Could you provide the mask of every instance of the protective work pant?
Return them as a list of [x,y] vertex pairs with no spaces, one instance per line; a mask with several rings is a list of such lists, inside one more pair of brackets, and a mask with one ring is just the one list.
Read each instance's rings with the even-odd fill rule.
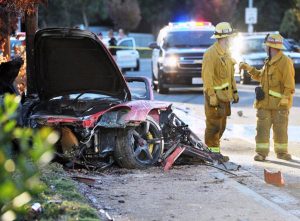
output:
[[212,152],[220,153],[220,139],[222,136],[225,130],[226,126],[227,116],[230,116],[231,112],[230,107],[230,102],[219,102],[219,103],[218,107],[213,107],[209,105],[209,99],[207,95],[205,97],[205,109],[206,121],[205,138],[205,142],[206,144]]
[[257,129],[256,142],[256,152],[263,156],[267,156],[269,152],[269,148],[270,130],[273,125],[273,131],[274,149],[277,154],[288,153],[288,133],[287,135],[289,110],[275,110],[257,109],[257,126],[256,131]]

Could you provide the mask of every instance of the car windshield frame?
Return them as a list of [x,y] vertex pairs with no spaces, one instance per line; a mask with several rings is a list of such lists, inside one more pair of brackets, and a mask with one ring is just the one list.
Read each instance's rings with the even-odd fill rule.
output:
[[[211,38],[212,34],[213,35],[214,31],[210,30],[183,30],[185,31],[179,30],[181,31],[170,31],[166,36],[163,41],[163,47],[166,48],[173,48],[171,47],[180,48],[185,48],[204,47],[208,47],[215,43],[216,40]],[[203,43],[200,42],[205,42]]]

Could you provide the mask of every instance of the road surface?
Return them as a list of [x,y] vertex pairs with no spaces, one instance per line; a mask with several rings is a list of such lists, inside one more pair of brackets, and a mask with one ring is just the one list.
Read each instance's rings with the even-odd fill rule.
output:
[[[300,118],[300,86],[297,85],[294,108],[290,112],[289,148],[294,157],[294,161],[288,162],[276,159],[272,150],[267,162],[257,162],[253,160],[255,145],[255,126],[256,122],[255,111],[252,107],[255,85],[238,85],[240,100],[239,104],[233,106],[232,115],[229,119],[227,128],[222,140],[222,153],[230,156],[231,161],[242,166],[241,171],[235,172],[237,176],[231,176],[214,168],[201,165],[177,166],[173,167],[170,172],[164,173],[160,167],[152,168],[145,170],[129,170],[113,168],[100,174],[90,172],[86,175],[96,178],[96,184],[90,186],[80,185],[80,190],[100,212],[104,221],[107,217],[105,212],[115,220],[145,220],[149,221],[168,220],[231,220],[243,221],[250,220],[299,220],[300,216]],[[175,112],[203,139],[205,124],[205,118],[203,106],[203,95],[201,90],[172,90],[168,95],[162,95],[155,93],[155,99],[174,103]],[[280,188],[265,183],[263,177],[263,169],[268,169],[272,171],[282,171],[286,186]],[[127,72],[127,76],[144,76],[151,77],[150,60],[143,59],[141,63],[141,72]]]

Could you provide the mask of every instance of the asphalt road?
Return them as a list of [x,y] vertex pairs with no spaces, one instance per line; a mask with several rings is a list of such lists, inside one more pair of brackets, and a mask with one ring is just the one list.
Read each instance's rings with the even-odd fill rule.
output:
[[[192,89],[186,88],[183,89],[171,89],[170,93],[166,95],[159,94],[154,92],[155,99],[157,100],[171,102],[176,102],[194,104],[204,104],[203,94],[200,88],[199,89],[193,88]],[[240,102],[234,106],[238,108],[241,107],[252,107],[254,99],[254,89],[257,85],[244,85],[238,84],[238,89],[240,98]],[[126,75],[129,76],[145,76],[151,79],[151,59],[141,59],[141,70],[138,72],[127,72]],[[296,84],[296,95],[294,98],[294,107],[300,107],[300,84]]]

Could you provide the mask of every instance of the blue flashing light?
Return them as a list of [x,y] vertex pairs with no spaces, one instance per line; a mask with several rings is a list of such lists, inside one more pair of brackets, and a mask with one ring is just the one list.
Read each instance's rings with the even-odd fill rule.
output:
[[178,27],[197,27],[208,26],[212,26],[212,23],[211,22],[201,21],[190,21],[188,22],[171,22],[170,21],[169,26]]

